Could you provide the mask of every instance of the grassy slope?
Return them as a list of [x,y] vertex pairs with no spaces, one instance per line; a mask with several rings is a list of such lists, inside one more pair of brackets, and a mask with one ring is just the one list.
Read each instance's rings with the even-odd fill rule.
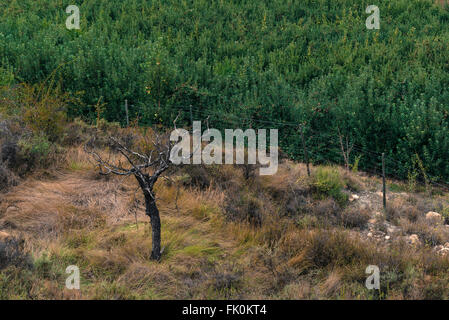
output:
[[[82,297],[101,298],[136,298],[201,297],[204,292],[197,287],[195,277],[204,277],[216,271],[214,265],[217,260],[227,260],[236,253],[236,242],[219,229],[217,218],[211,217],[217,206],[207,199],[207,195],[197,195],[198,199],[182,193],[178,203],[181,208],[179,214],[171,202],[174,188],[164,189],[160,203],[163,227],[164,251],[164,261],[160,264],[148,262],[152,240],[148,234],[149,226],[142,205],[134,202],[135,186],[131,180],[122,185],[115,179],[105,181],[94,176],[92,170],[86,170],[83,164],[72,162],[70,171],[56,174],[49,180],[32,180],[26,182],[6,196],[4,205],[8,208],[2,222],[14,227],[16,233],[25,233],[29,247],[37,260],[39,272],[32,277],[40,283],[32,283],[31,296],[51,298],[72,297],[70,292],[62,290],[64,267],[74,263],[82,269]],[[129,212],[130,208],[137,208],[137,217]],[[192,283],[188,284],[185,279],[190,279]]]
[[[194,298],[201,299],[224,298],[285,298],[296,299],[319,298],[448,298],[448,259],[440,257],[431,251],[431,245],[415,248],[400,241],[400,236],[395,242],[375,241],[366,237],[366,220],[346,228],[340,224],[328,224],[329,213],[336,204],[327,196],[313,196],[309,207],[300,209],[288,218],[281,211],[288,204],[277,205],[278,198],[308,184],[302,164],[283,163],[277,175],[270,177],[257,177],[245,183],[239,169],[227,166],[220,168],[221,180],[227,181],[229,189],[241,185],[241,193],[248,197],[253,192],[258,192],[259,211],[263,218],[262,227],[253,227],[247,223],[225,221],[227,192],[216,185],[203,190],[190,186],[182,186],[176,203],[177,187],[165,181],[158,182],[157,189],[162,220],[164,253],[161,263],[149,261],[151,242],[148,219],[133,180],[117,178],[105,179],[97,175],[81,148],[72,148],[67,154],[67,168],[61,172],[55,171],[45,178],[40,177],[30,178],[6,194],[1,204],[0,224],[7,232],[25,237],[27,250],[33,255],[34,265],[32,270],[10,267],[0,272],[0,298],[62,298],[137,299]],[[372,216],[381,202],[374,194],[381,189],[377,179],[355,174],[343,174],[339,168],[339,179],[345,179],[347,185],[358,186],[361,199],[350,204],[358,215],[367,212]],[[368,264],[378,264],[382,271],[382,289],[380,295],[364,288],[365,269]],[[65,267],[76,264],[81,270],[81,292],[65,290]],[[398,203],[407,212],[406,199],[411,198],[421,202],[420,194],[393,193],[390,197],[390,204]],[[322,169],[313,168],[314,176]],[[440,196],[434,198],[433,202],[443,200]]]

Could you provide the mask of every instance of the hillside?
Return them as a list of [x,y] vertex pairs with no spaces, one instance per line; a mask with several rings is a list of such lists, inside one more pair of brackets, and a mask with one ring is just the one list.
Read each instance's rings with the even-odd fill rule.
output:
[[[66,28],[68,0],[25,0],[0,2],[0,299],[373,299],[449,299],[449,12],[444,0],[379,0],[380,29],[369,29],[365,26],[367,1],[353,0],[239,0],[139,0],[79,1],[80,29]],[[205,132],[226,133],[225,129],[256,129],[258,164],[173,165],[169,133],[193,133],[198,121]],[[279,134],[278,169],[274,175],[260,175],[261,153],[270,150],[277,138],[268,135],[261,139],[259,129],[270,129]],[[380,289],[369,289],[365,283],[373,266],[380,269]],[[67,287],[68,270],[80,269],[80,290]],[[249,163],[250,138],[239,146]],[[386,204],[384,208],[382,171],[385,176]],[[224,151],[212,151],[223,160]]]
[[[308,178],[304,164],[283,160],[277,173],[272,176],[252,175],[245,180],[243,168],[231,165],[219,166],[186,166],[157,183],[156,190],[162,221],[162,237],[163,253],[161,262],[150,261],[151,239],[148,219],[145,215],[142,196],[133,177],[103,177],[80,145],[67,147],[59,166],[37,170],[22,179],[0,198],[0,243],[19,243],[13,256],[0,271],[0,297],[34,299],[364,299],[448,299],[449,236],[448,215],[449,195],[434,188],[431,196],[420,187],[411,192],[407,183],[388,180],[388,214],[382,213],[381,180],[377,177],[328,166],[312,167],[312,176]],[[79,266],[81,273],[81,291],[65,289],[65,268],[70,265]],[[365,289],[365,270],[368,265],[378,265],[381,271],[381,290]],[[434,219],[425,215],[430,211],[438,211],[444,216]],[[100,137],[107,131],[89,128]]]
[[[340,163],[338,133],[348,136],[359,148],[387,154],[391,173],[406,179],[416,153],[423,162],[429,175],[436,181],[449,181],[449,90],[449,13],[440,0],[383,0],[375,2],[380,11],[380,30],[367,30],[365,24],[368,1],[344,0],[210,1],[206,0],[172,1],[142,0],[107,1],[84,0],[79,2],[80,30],[67,30],[64,24],[69,15],[64,11],[71,1],[38,0],[4,1],[0,6],[0,83],[40,83],[54,73],[55,79],[77,101],[68,104],[68,115],[90,122],[97,117],[97,102],[106,103],[100,113],[103,118],[125,124],[125,99],[129,102],[131,119],[146,125],[162,124],[169,127],[181,109],[180,125],[190,125],[190,119],[203,120],[210,116],[210,126],[220,129],[235,127],[279,128],[282,149],[293,158],[302,160],[303,154],[297,129],[299,123],[305,123],[306,139],[316,162]],[[370,171],[379,166],[379,158],[363,156],[359,167]],[[351,162],[361,153],[352,152]]]

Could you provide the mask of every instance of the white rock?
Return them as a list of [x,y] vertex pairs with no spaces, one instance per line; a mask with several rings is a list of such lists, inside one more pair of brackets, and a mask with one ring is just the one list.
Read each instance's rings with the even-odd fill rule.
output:
[[389,240],[390,238],[391,237],[387,235],[386,237],[385,235],[385,240]]
[[441,221],[442,219],[441,214],[440,214],[436,212],[429,211],[426,215],[426,219],[429,220],[439,220]]
[[437,252],[443,256],[446,256],[449,252],[449,248],[444,247],[443,249],[442,247],[442,249]]
[[444,245],[444,247],[449,248],[449,242],[446,242]]
[[418,235],[414,234],[413,234],[409,236],[408,239],[411,244],[416,245],[420,243],[420,241]]
[[367,234],[368,237],[372,237],[373,236],[372,232],[370,232]]
[[387,228],[387,232],[390,233],[394,233],[399,232],[400,229],[398,227],[394,226],[391,226]]

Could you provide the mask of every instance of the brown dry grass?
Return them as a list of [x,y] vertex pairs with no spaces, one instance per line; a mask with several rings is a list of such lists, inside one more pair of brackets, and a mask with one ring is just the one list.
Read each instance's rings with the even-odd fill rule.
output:
[[[151,239],[148,219],[145,215],[142,198],[133,178],[100,177],[82,148],[71,148],[66,155],[66,169],[54,172],[45,178],[41,175],[32,177],[5,194],[0,205],[0,226],[11,234],[24,237],[35,265],[31,276],[16,270],[4,271],[15,275],[14,280],[3,284],[8,298],[15,297],[39,299],[166,299],[257,298],[280,299],[358,299],[387,298],[406,299],[413,298],[446,297],[448,292],[444,287],[449,260],[434,253],[427,247],[412,247],[399,243],[389,246],[371,243],[363,239],[357,231],[348,231],[340,223],[325,223],[327,215],[319,206],[330,199],[316,200],[311,193],[304,165],[286,161],[282,163],[277,174],[271,177],[256,176],[248,181],[244,179],[241,168],[230,166],[205,168],[211,183],[205,189],[186,182],[185,176],[195,175],[196,171],[179,171],[169,180],[160,179],[155,188],[162,220],[162,243],[164,250],[162,261],[158,263],[149,260]],[[226,204],[230,197],[241,196],[257,199],[263,223],[257,226],[245,221],[230,221],[226,219]],[[368,264],[378,264],[384,274],[382,292],[374,294],[364,287],[365,269]],[[357,185],[363,192],[380,186],[378,179],[337,169],[346,181],[346,187]],[[363,229],[367,215],[375,207],[365,206],[362,216],[359,220],[357,203],[329,215],[350,215],[343,220],[352,227]],[[64,288],[65,268],[73,263],[81,268],[82,290],[78,294]],[[393,194],[391,200],[398,207],[397,220],[408,219],[403,224],[407,233],[412,227],[408,213],[407,198]],[[284,209],[294,198],[306,200],[305,205],[293,206],[286,216]],[[375,196],[366,201],[377,201],[379,197]],[[430,282],[434,289],[425,291]]]

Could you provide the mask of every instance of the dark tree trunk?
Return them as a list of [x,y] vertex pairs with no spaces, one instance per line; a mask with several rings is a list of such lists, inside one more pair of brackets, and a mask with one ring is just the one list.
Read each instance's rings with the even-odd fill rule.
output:
[[150,259],[159,261],[161,257],[161,225],[159,212],[155,200],[149,195],[145,195],[146,213],[150,218],[150,221],[152,229],[152,251]]
[[[92,148],[93,139],[84,146],[85,151],[93,156],[100,168],[100,173],[104,175],[115,174],[123,177],[133,175],[137,180],[145,199],[146,215],[150,217],[150,221],[152,230],[152,250],[150,259],[159,261],[161,258],[161,224],[159,211],[156,204],[156,198],[153,189],[157,180],[169,167],[172,163],[170,157],[173,146],[172,141],[166,136],[161,138],[156,132],[157,142],[153,142],[153,148],[149,154],[134,152],[119,142],[116,138],[110,137],[114,150],[119,152],[129,163],[131,167],[125,168],[122,166],[121,161],[110,163],[104,160],[96,152],[88,150],[88,144]],[[157,151],[157,158],[152,157],[155,150]],[[176,121],[177,117],[174,122],[176,128]]]

